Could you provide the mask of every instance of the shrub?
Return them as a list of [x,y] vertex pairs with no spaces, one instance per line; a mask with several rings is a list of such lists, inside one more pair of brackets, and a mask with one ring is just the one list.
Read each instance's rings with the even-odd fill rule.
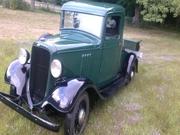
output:
[[15,9],[22,10],[30,10],[30,5],[26,2],[23,0],[1,0],[2,2],[3,7],[12,9],[17,10]]
[[2,5],[3,0],[0,0],[0,5]]
[[8,8],[10,8],[10,0],[2,0],[2,3],[3,7]]

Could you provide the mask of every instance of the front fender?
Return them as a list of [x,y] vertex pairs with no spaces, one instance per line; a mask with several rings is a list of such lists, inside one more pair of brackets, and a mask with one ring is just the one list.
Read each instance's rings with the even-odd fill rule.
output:
[[16,87],[16,94],[20,96],[22,95],[22,92],[26,82],[26,73],[29,69],[30,68],[30,64],[28,64],[24,65],[20,64],[18,60],[14,60],[9,66],[5,74],[5,79],[6,83],[7,83]]
[[43,108],[48,105],[50,105],[58,111],[64,113],[70,112],[75,104],[77,98],[80,93],[85,91],[86,90],[90,87],[89,83],[85,80],[71,79],[73,80],[68,81],[66,86],[61,86],[54,90],[54,92],[48,97],[46,101],[44,101],[41,107],[42,108]]
[[42,105],[41,107],[43,108],[48,104],[49,104],[55,108],[57,110],[61,112],[68,112],[70,107],[72,106],[73,102],[74,99],[77,94],[84,84],[86,82],[82,81],[81,81],[77,79],[73,79],[73,80],[68,81],[66,86],[61,86],[56,88],[54,91]]

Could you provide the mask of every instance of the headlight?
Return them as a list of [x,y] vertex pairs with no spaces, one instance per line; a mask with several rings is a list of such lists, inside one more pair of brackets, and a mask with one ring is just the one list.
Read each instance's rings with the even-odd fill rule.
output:
[[19,54],[19,59],[18,57],[20,64],[22,64],[23,65],[27,63],[30,57],[30,55],[28,51],[22,48],[21,47]]
[[51,73],[54,78],[57,78],[61,75],[62,71],[62,66],[60,61],[56,59],[52,61],[51,66]]

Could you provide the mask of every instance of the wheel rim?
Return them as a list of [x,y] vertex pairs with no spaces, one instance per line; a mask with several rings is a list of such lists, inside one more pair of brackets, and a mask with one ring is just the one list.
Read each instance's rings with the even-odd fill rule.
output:
[[133,72],[132,70],[130,75],[132,79],[134,76],[134,71]]
[[74,128],[75,135],[77,135],[81,134],[84,129],[85,126],[87,121],[87,107],[86,100],[85,102],[84,100],[80,103],[79,108],[76,115]]
[[83,108],[79,111],[78,118],[78,122],[81,126],[83,124],[85,119],[86,113],[84,109]]

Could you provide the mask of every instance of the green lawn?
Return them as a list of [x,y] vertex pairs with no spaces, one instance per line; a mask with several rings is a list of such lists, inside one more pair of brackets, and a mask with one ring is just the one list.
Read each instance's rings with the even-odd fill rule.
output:
[[[139,72],[130,85],[120,90],[111,98],[106,101],[98,101],[95,106],[90,115],[90,118],[84,134],[87,135],[180,135],[180,33],[162,30],[155,28],[147,29],[135,28],[127,26],[125,32],[125,37],[139,40],[143,40],[141,51],[145,54],[139,65]],[[57,14],[43,13],[37,13],[7,10],[0,8],[0,89],[3,91],[8,92],[8,87],[4,82],[4,73],[8,65],[17,55],[19,48],[23,47],[30,49],[32,42],[42,34],[47,32],[52,33],[58,32],[59,24],[59,17]],[[0,135],[17,135],[21,134],[26,135],[62,135],[63,129],[58,133],[51,132],[35,124],[18,114],[1,103],[0,104]]]

